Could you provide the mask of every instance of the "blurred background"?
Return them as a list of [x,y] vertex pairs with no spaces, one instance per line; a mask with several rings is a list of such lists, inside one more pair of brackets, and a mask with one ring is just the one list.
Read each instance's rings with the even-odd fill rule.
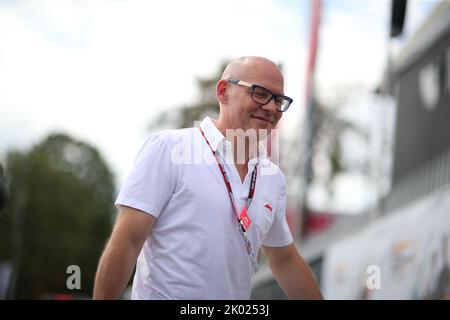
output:
[[[450,97],[450,0],[328,0],[294,1],[259,0],[218,2],[202,0],[153,2],[116,0],[31,1],[0,1],[0,299],[90,299],[96,267],[116,215],[113,203],[140,147],[148,135],[161,129],[189,127],[207,115],[214,117],[219,113],[214,89],[225,65],[232,59],[246,55],[266,56],[279,64],[285,76],[285,93],[295,101],[280,122],[280,165],[287,177],[288,197],[287,219],[299,250],[312,267],[326,299],[450,299]],[[262,269],[254,277],[252,299],[285,299],[261,256]],[[80,285],[75,288],[68,285],[73,264],[81,269]]]

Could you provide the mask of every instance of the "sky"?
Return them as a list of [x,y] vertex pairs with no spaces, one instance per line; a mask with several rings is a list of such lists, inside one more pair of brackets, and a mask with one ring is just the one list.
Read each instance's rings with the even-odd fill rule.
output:
[[224,5],[216,1],[165,1],[156,3],[149,1],[34,1],[0,1],[0,155],[12,148],[27,148],[43,139],[50,131],[64,131],[97,147],[115,172],[119,184],[123,181],[141,144],[147,135],[147,126],[159,112],[195,101],[198,94],[194,79],[215,74],[223,60],[246,55],[260,55],[285,64],[286,89],[296,101],[301,100],[299,89],[303,80],[303,63],[305,52],[305,9],[294,2],[281,2],[269,0],[229,1]]
[[[282,124],[285,135],[296,136],[304,115],[304,84],[309,32],[309,2],[289,0],[229,0],[225,2],[207,0],[175,1],[102,0],[58,1],[43,0],[17,1],[0,0],[0,161],[10,149],[26,150],[53,131],[65,132],[98,148],[113,171],[118,187],[123,183],[137,153],[148,134],[147,127],[158,112],[194,102],[198,97],[195,79],[215,75],[222,61],[245,55],[265,56],[284,65],[285,93],[295,99],[288,116],[284,118]],[[341,86],[356,84],[369,91],[380,81],[386,55],[389,2],[385,0],[329,0],[324,2],[316,79],[317,86],[330,100]],[[409,9],[414,15],[414,21],[419,21],[435,1],[412,1]]]

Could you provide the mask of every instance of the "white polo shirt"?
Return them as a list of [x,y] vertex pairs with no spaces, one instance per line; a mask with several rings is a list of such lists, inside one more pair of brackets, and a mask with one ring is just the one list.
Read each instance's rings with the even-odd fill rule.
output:
[[[225,183],[212,152],[198,128],[164,131],[150,136],[137,155],[134,165],[114,204],[132,207],[157,217],[155,224],[138,257],[132,292],[132,299],[250,299],[252,268]],[[246,233],[256,254],[262,244],[274,247],[286,246],[293,242],[285,217],[286,202],[285,177],[277,166],[261,155],[249,161],[247,175],[243,183],[235,166],[232,162],[231,144],[215,126],[211,118],[205,118],[200,125],[212,148],[217,151],[228,174],[239,212],[243,207],[249,191],[251,174],[258,161],[258,170],[254,198],[247,212],[252,222]]]

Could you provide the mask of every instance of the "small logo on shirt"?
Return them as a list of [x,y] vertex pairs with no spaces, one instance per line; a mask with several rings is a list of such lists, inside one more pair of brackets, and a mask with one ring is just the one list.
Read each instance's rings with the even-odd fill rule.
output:
[[264,207],[266,208],[269,214],[273,213],[272,212],[272,208],[270,204],[268,203],[266,203]]

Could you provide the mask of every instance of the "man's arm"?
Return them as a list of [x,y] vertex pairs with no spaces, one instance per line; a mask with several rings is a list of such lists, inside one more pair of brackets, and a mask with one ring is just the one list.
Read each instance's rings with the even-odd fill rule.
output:
[[264,252],[268,260],[270,267],[275,278],[289,299],[323,299],[313,274],[310,268],[299,254],[294,244],[292,244],[285,247],[271,247],[263,246]]
[[151,215],[129,207],[121,206],[119,212],[115,225],[110,238],[101,257],[98,267],[94,286],[93,299],[119,299],[129,280],[136,262],[137,258],[144,243],[151,230],[156,218]]

